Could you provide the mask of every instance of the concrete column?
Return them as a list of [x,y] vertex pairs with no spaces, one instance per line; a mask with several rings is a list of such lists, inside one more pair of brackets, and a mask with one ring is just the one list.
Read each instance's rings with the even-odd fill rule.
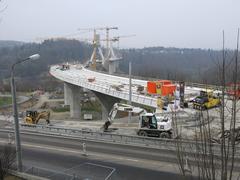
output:
[[69,85],[70,87],[70,84],[65,82],[64,83],[64,105],[70,105],[70,92],[71,94],[70,90],[71,92]]
[[112,74],[116,72],[116,62],[112,61],[113,62],[109,62],[109,74]]
[[121,62],[117,61],[116,62],[116,67],[115,71],[117,72],[118,69],[119,71],[119,63]]
[[70,89],[69,93],[70,97],[69,99],[70,109],[70,117],[76,119],[80,119],[81,117],[81,106],[80,102],[81,100],[81,89],[83,88],[76,86],[77,85],[68,84],[69,89]]
[[103,64],[103,68],[107,71],[109,70],[109,60],[105,60]]
[[100,102],[101,103],[102,111],[102,120],[107,120],[108,115],[114,104],[115,103],[121,102],[120,101],[120,99],[110,96],[94,91],[93,92],[96,96]]

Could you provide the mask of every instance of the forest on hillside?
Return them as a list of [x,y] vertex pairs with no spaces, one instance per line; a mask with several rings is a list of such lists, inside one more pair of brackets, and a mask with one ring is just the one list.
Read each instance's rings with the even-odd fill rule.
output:
[[42,43],[39,44],[35,43],[26,43],[22,45],[17,45],[13,47],[4,47],[0,48],[0,78],[7,78],[10,74],[10,66],[15,62],[20,59],[24,59],[30,55],[38,53],[42,57],[38,61],[32,62],[23,63],[16,67],[16,76],[26,77],[29,76],[39,76],[44,72],[48,72],[48,66],[50,65],[68,61],[78,61],[82,62],[87,59],[91,54],[91,49],[90,45],[74,40],[58,39],[60,40],[46,40]]
[[[20,44],[18,43],[13,46],[5,46],[6,42],[0,43],[0,90],[10,91],[9,81],[11,65],[19,59],[23,59],[31,55],[36,53],[40,54],[40,59],[34,62],[27,62],[16,66],[15,75],[17,83],[18,90],[29,91],[38,88],[43,88],[51,90],[55,88],[54,87],[59,85],[56,80],[49,75],[48,71],[50,65],[56,64],[64,62],[70,62],[77,61],[81,63],[87,60],[91,53],[91,45],[77,41],[78,40],[57,39],[59,40],[46,40],[40,44],[36,43],[24,43]],[[10,43],[8,41],[7,45]]]
[[[207,49],[196,49],[153,47],[147,47],[149,48],[137,49],[121,49],[120,52],[124,58],[120,63],[120,72],[128,73],[128,67],[129,61],[132,61],[132,67],[133,75],[154,78],[163,79],[180,80],[211,84],[219,84],[220,75],[222,60],[223,60],[222,51]],[[77,61],[81,63],[85,62],[90,58],[92,51],[92,45],[75,40],[59,39],[57,40],[46,40],[41,43],[22,43],[18,42],[14,43],[8,42],[0,43],[0,89],[9,89],[8,79],[10,76],[10,71],[11,65],[19,59],[27,57],[38,52],[41,56],[40,60],[33,62],[29,62],[19,65],[16,69],[16,76],[19,80],[18,82],[20,90],[33,89],[39,86],[52,89],[57,83],[55,79],[49,77],[48,72],[50,65],[65,62],[70,62]],[[232,78],[231,72],[234,65],[235,55],[233,50],[226,50],[225,58],[227,66],[226,72],[228,73],[228,81],[230,82]]]
[[[134,75],[146,77],[150,77],[162,79],[168,79],[173,80],[195,82],[207,84],[220,84],[220,77],[223,58],[223,52],[215,50],[207,49],[185,49],[175,48],[153,47],[138,49],[126,49],[121,51],[123,56],[124,61],[120,62],[120,67],[123,71],[128,72],[128,62],[132,60],[132,70]],[[226,50],[224,54],[225,54],[224,59],[226,63],[226,68],[227,82],[232,82],[232,70],[235,64],[234,63],[236,55],[234,50]]]

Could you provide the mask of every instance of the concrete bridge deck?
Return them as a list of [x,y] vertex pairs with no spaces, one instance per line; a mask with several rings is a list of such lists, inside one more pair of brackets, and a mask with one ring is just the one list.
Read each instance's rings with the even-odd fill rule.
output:
[[[87,69],[80,65],[70,65],[70,69],[66,70],[61,70],[61,68],[58,64],[50,68],[50,73],[55,77],[65,82],[89,89],[95,91],[111,96],[125,100],[129,100],[129,78],[105,74],[97,72]],[[145,105],[152,107],[157,108],[157,97],[141,94],[137,90],[138,86],[142,86],[147,87],[147,80],[132,79],[132,102]],[[199,88],[192,88],[186,87],[185,92],[187,94],[195,93],[199,91]],[[96,79],[92,82],[90,82],[89,79]]]

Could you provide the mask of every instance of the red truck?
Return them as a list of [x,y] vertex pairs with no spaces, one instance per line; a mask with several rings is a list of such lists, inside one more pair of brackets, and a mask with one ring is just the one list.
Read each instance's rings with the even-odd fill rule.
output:
[[[237,84],[231,83],[227,85],[227,92],[226,90],[228,97],[229,95],[230,99],[234,99],[233,98],[235,95],[239,100],[240,96],[240,83],[235,83]],[[235,88],[236,85],[236,90]]]

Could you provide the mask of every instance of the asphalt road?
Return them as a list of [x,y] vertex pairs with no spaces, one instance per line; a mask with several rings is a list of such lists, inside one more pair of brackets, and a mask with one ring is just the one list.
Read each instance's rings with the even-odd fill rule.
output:
[[[32,167],[30,166],[40,167],[41,171],[37,172],[49,171],[44,173],[51,177],[51,179],[59,179],[65,174],[75,174],[76,176],[91,179],[105,179],[111,172],[112,174],[109,179],[133,179],[141,180],[149,179],[147,180],[172,179],[180,179],[179,175],[173,173],[178,171],[177,165],[168,163],[164,163],[168,157],[167,158],[164,152],[161,152],[157,149],[145,148],[107,143],[95,142],[78,140],[64,139],[56,137],[48,137],[33,135],[26,135],[22,134],[21,136],[23,149],[23,161],[25,166]],[[6,133],[0,132],[0,142],[6,141],[8,137]],[[82,143],[85,143],[88,156],[84,156]],[[173,161],[170,157],[169,161]],[[48,172],[53,171],[55,172]]]

